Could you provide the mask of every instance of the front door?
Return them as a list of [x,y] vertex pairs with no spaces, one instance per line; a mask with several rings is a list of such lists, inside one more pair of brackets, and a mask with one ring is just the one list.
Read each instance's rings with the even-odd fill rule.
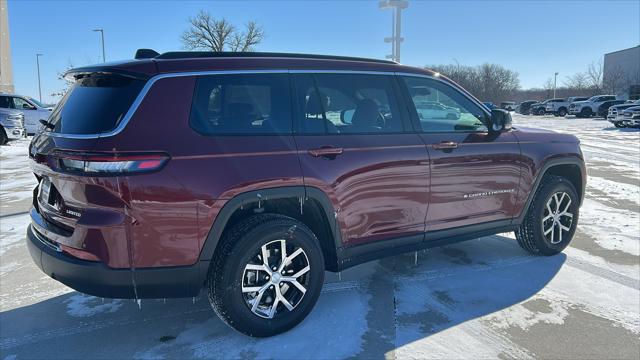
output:
[[298,128],[296,138],[300,162],[306,186],[319,188],[329,196],[334,205],[344,247],[383,241],[394,241],[384,246],[399,246],[422,241],[424,237],[424,223],[428,200],[429,173],[428,156],[424,144],[418,134],[405,131],[408,127],[406,107],[399,106],[397,85],[393,76],[365,74],[297,74],[293,76],[298,106],[297,117]]
[[[426,231],[432,231],[503,220],[509,221],[517,214],[516,201],[522,161],[519,146],[516,138],[511,132],[491,133],[486,126],[488,114],[478,103],[452,86],[440,80],[433,78],[406,76],[401,81],[406,88],[406,93],[414,106],[410,107],[414,121],[430,155],[431,186],[430,190],[431,196],[426,224]],[[440,113],[432,112],[432,107],[440,107],[446,109]]]

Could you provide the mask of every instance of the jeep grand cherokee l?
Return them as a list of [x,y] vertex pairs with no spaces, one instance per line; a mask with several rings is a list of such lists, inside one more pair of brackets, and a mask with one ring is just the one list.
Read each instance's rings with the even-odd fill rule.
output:
[[[312,310],[323,285],[325,270],[336,272],[372,259],[515,230],[518,244],[531,254],[556,255],[568,245],[575,231],[587,176],[577,137],[541,130],[511,127],[511,116],[503,110],[488,110],[472,95],[439,73],[380,60],[327,56],[266,53],[158,53],[140,50],[136,60],[70,70],[66,75],[76,83],[54,109],[43,133],[33,138],[29,151],[33,171],[39,181],[34,196],[27,242],[34,262],[49,276],[81,292],[103,297],[132,298],[194,297],[204,288],[217,315],[233,328],[251,336],[270,336],[293,328]],[[436,103],[452,111],[422,111],[423,105]]]

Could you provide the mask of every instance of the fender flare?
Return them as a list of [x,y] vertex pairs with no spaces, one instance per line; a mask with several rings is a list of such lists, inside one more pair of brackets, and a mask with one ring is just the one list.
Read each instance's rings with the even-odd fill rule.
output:
[[319,203],[326,216],[331,228],[331,232],[336,248],[336,253],[338,253],[342,243],[341,233],[335,217],[337,213],[325,192],[315,187],[301,186],[287,186],[243,192],[228,200],[218,213],[208,234],[199,255],[199,261],[211,261],[224,230],[232,214],[237,210],[244,205],[261,201],[289,198],[299,198],[304,200],[313,199]]
[[580,191],[579,205],[582,205],[585,194],[586,182],[585,173],[586,175],[586,169],[584,161],[582,159],[575,157],[565,157],[567,158],[551,159],[545,161],[538,173],[532,187],[532,191],[530,191],[526,201],[519,216],[514,219],[514,224],[519,224],[523,221],[532,202],[536,194],[542,179],[550,168],[561,165],[577,165],[580,171],[582,189],[575,189]]

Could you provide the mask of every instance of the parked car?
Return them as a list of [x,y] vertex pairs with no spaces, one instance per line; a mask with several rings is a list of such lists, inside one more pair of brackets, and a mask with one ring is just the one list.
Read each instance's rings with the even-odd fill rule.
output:
[[496,109],[498,108],[494,103],[490,102],[483,102],[484,105],[490,110]]
[[609,109],[611,106],[618,105],[625,103],[625,100],[609,100],[611,101],[606,101],[601,104],[598,108],[596,115],[596,116],[601,117],[606,119],[607,118]]
[[552,99],[548,99],[541,102],[535,103],[530,106],[530,114],[533,115],[545,115],[546,113],[546,107],[547,103]]
[[569,109],[569,115],[575,115],[578,117],[590,117],[596,114],[599,106],[606,101],[616,100],[616,95],[598,95],[592,97],[587,100],[583,101],[577,101],[570,104]]
[[50,115],[52,108],[45,105],[33,98],[14,94],[0,93],[0,108],[9,109],[16,109],[23,113],[25,117],[25,128],[29,136],[39,132],[41,125],[40,120],[46,120]]
[[623,123],[624,127],[640,127],[640,106],[633,106],[635,107],[631,107],[624,110],[624,118]]
[[545,111],[547,113],[551,113],[557,116],[563,116],[567,115],[570,104],[577,101],[583,101],[589,99],[586,97],[569,97],[565,99],[552,99],[555,101],[549,101],[546,106]]
[[10,140],[19,139],[25,137],[24,120],[24,115],[20,112],[15,110],[9,109],[0,108],[0,145],[4,145]]
[[555,108],[552,104],[559,103],[564,103],[566,100],[563,98],[552,98],[554,99],[549,99],[544,101],[544,107],[540,107],[538,110],[539,115],[550,114],[548,113],[553,113],[555,112]]
[[501,108],[508,111],[515,111],[516,107],[516,103],[514,102],[502,102],[500,106],[500,108]]
[[634,101],[628,101],[622,104],[618,105],[611,106],[608,111],[607,120],[617,127],[624,127],[623,121],[624,119],[624,110],[636,106],[640,106],[640,100],[636,100]]
[[524,101],[517,106],[516,112],[517,112],[523,115],[529,115],[530,113],[530,109],[532,105],[538,103],[538,101],[536,100],[526,100],[528,101]]
[[[477,98],[448,79],[429,70],[400,65],[391,61],[344,57],[266,53],[156,53],[149,49],[138,53],[137,60],[72,69],[65,74],[76,82],[52,113],[44,131],[33,138],[29,148],[30,164],[40,184],[35,190],[27,243],[34,262],[44,273],[76,290],[101,297],[132,298],[193,297],[204,288],[215,312],[232,328],[252,336],[271,336],[291,329],[308,315],[322,290],[325,270],[336,272],[376,258],[514,230],[518,244],[531,254],[556,255],[569,244],[575,231],[585,189],[586,169],[577,137],[545,130],[511,128],[511,114],[501,109],[488,110]],[[419,115],[418,103],[437,101],[460,111],[457,119]]]
[[[460,118],[460,111],[459,109],[447,106],[438,102],[428,101],[429,102],[420,101],[416,101],[415,106],[421,119],[437,118],[442,119],[451,119],[456,120]],[[347,123],[351,123],[350,119]]]

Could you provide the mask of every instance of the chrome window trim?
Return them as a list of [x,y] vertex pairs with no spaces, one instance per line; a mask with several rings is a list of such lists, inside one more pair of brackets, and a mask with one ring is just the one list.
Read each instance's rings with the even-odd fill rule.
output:
[[483,110],[488,117],[490,115],[485,106],[476,99],[468,96],[465,91],[461,91],[460,87],[445,81],[436,76],[414,73],[365,70],[343,70],[337,69],[333,70],[311,69],[294,70],[286,69],[266,69],[262,70],[233,70],[178,72],[159,74],[152,76],[143,87],[125,115],[118,125],[113,130],[106,132],[94,134],[72,134],[45,132],[49,136],[60,138],[81,139],[95,139],[114,136],[122,132],[139,107],[153,85],[158,81],[167,78],[194,76],[241,74],[258,74],[281,73],[297,74],[308,73],[328,74],[332,73],[339,74],[360,74],[390,76],[407,76],[427,78],[438,81],[451,87],[476,104]]

